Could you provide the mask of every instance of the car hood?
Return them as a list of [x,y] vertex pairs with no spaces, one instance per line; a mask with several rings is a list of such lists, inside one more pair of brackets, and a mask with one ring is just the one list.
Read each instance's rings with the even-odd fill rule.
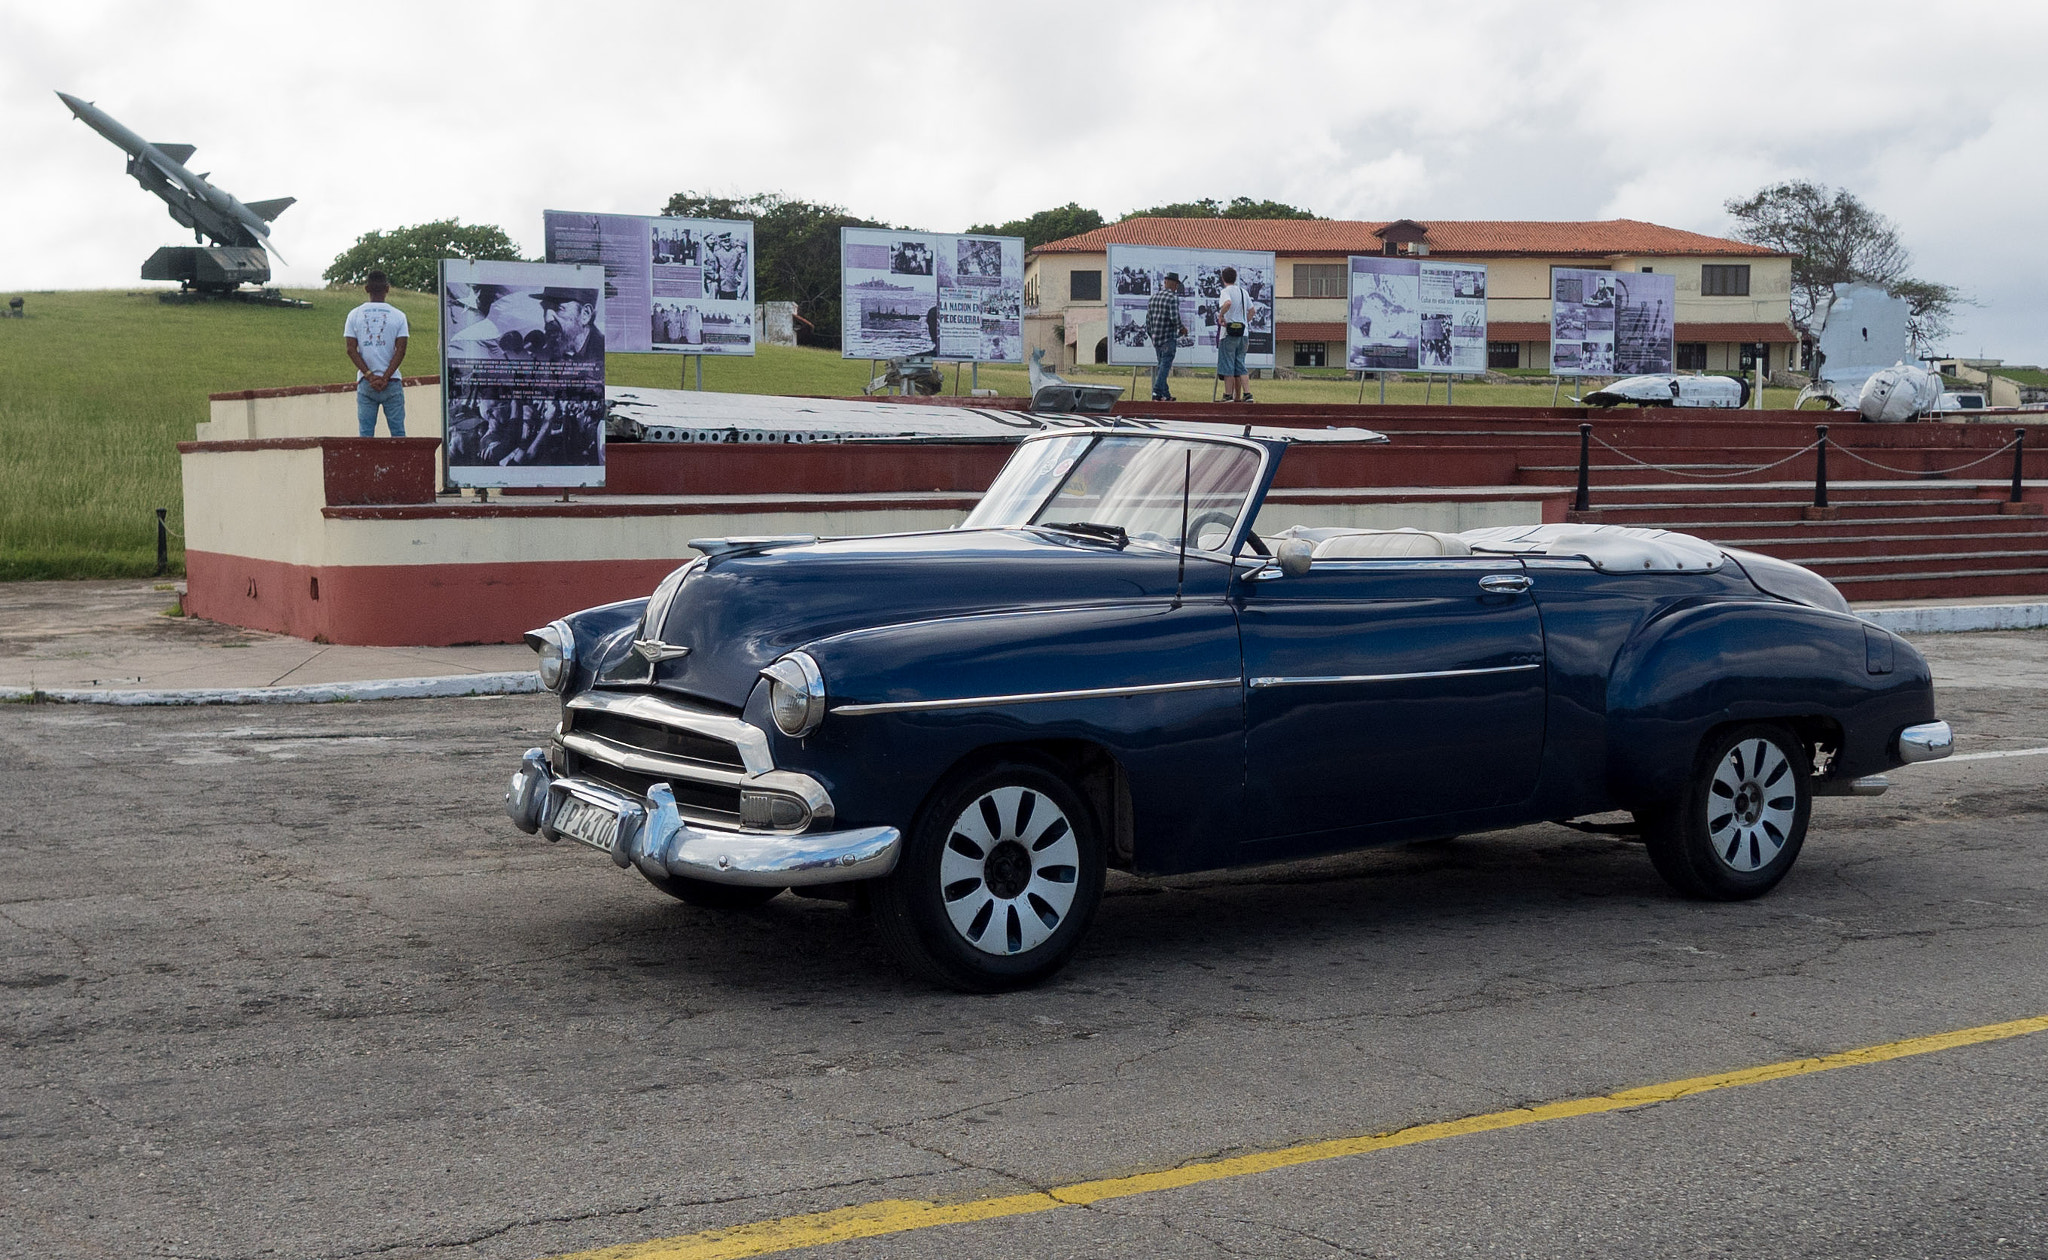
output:
[[658,637],[664,644],[689,647],[688,655],[653,666],[654,685],[736,709],[744,706],[762,668],[790,651],[838,634],[931,618],[1022,608],[1172,596],[1177,567],[1174,553],[1133,546],[1126,549],[1031,529],[949,531],[782,544],[714,556],[688,570],[662,620]]

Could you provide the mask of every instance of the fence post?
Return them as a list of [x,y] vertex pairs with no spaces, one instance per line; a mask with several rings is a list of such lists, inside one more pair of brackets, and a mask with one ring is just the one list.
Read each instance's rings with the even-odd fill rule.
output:
[[1824,508],[1828,506],[1827,474],[1828,425],[1822,424],[1816,426],[1817,436],[1817,455],[1814,506]]
[[1593,426],[1589,423],[1580,423],[1580,445],[1577,486],[1574,507],[1574,511],[1585,512],[1590,510],[1590,438]]
[[156,565],[155,576],[165,576],[168,572],[168,538],[166,520],[167,508],[156,508],[155,513],[157,524]]
[[2016,504],[2022,502],[2022,491],[2024,444],[2026,429],[2022,427],[2015,427],[2014,460],[2011,481],[2009,502]]

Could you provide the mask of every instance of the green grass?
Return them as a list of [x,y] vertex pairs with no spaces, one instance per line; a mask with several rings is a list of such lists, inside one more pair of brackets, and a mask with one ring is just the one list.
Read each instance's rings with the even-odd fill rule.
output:
[[[27,318],[0,323],[0,579],[145,576],[155,566],[155,507],[169,508],[172,570],[182,573],[182,496],[176,443],[193,439],[195,426],[208,419],[208,393],[337,382],[353,376],[340,347],[345,312],[362,299],[355,291],[292,291],[313,309],[276,309],[233,304],[163,305],[153,292],[81,291],[25,294]],[[871,363],[820,350],[761,347],[756,358],[706,359],[703,376],[707,391],[853,396],[870,379]],[[681,355],[614,355],[606,367],[610,384],[674,388],[694,385],[695,372]],[[1259,381],[1252,390],[1263,403],[1353,403],[1360,387],[1331,368],[1311,379]],[[415,334],[404,366],[408,375],[438,373],[434,300],[427,294],[398,292],[392,298],[411,318]],[[1547,379],[1524,383],[1459,385],[1455,401],[1471,405],[1549,406],[1553,392]],[[1024,367],[982,367],[980,384],[1013,398],[1029,392]],[[1388,403],[1443,402],[1444,383],[1389,381]],[[1176,377],[1173,388],[1183,401],[1210,398],[1214,378]],[[1129,384],[1131,369],[1088,366],[1068,376]],[[1790,406],[1792,392],[1771,390],[1766,405]],[[434,433],[434,417],[416,416],[413,432]],[[1378,402],[1378,384],[1367,382],[1364,401]],[[972,374],[963,367],[956,378],[964,394]],[[1147,373],[1139,371],[1138,390],[1148,390]],[[957,376],[947,369],[948,393]]]
[[[171,530],[182,531],[182,499],[176,443],[194,438],[194,426],[208,419],[207,394],[232,390],[344,381],[354,375],[341,350],[341,320],[360,297],[354,293],[298,292],[313,309],[260,308],[235,303],[165,306],[152,293],[94,292],[26,293],[24,320],[0,319],[0,451],[7,453],[0,481],[0,579],[147,575],[155,569],[155,507],[168,507]],[[432,332],[411,346],[404,370],[425,374],[439,371]],[[433,329],[434,303],[426,294],[397,294],[393,297],[417,326]],[[173,537],[173,566],[182,569],[182,550]]]

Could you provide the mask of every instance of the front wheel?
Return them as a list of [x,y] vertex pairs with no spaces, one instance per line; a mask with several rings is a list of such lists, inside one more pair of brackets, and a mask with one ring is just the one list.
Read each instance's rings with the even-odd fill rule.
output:
[[1004,763],[956,778],[937,792],[909,836],[897,868],[877,886],[872,904],[883,945],[910,971],[937,983],[973,993],[1023,988],[1044,980],[1066,963],[1100,902],[1106,861],[1100,829],[1086,801],[1051,767],[1021,761]]
[[1674,889],[1686,896],[1734,901],[1759,896],[1774,887],[1791,868],[1803,844],[1811,809],[1810,773],[1803,746],[1779,726],[1755,724],[1720,733],[1703,744],[1686,787],[1676,805],[1644,816],[1644,838],[1655,868]]

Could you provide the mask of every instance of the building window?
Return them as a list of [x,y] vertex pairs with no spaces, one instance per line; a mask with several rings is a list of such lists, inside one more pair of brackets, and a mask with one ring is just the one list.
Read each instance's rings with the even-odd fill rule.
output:
[[1295,264],[1293,270],[1294,277],[1293,296],[1299,298],[1343,298],[1348,296],[1347,266],[1343,264]]
[[1098,270],[1075,270],[1070,273],[1070,292],[1069,301],[1074,302],[1090,302],[1101,301],[1103,296],[1102,281],[1102,272]]
[[1512,369],[1520,367],[1521,343],[1510,341],[1488,341],[1488,368],[1493,369]]
[[1702,269],[1701,292],[1703,296],[1748,296],[1750,292],[1750,265],[1704,265]]
[[1677,343],[1676,348],[1676,366],[1678,370],[1695,371],[1704,371],[1707,367],[1707,343]]
[[1320,368],[1326,366],[1326,356],[1327,342],[1308,342],[1296,341],[1294,352],[1293,366],[1298,367],[1311,367]]
[[1769,346],[1765,343],[1743,343],[1740,348],[1740,369],[1746,373],[1755,370],[1760,370],[1767,374],[1770,372],[1769,359]]

